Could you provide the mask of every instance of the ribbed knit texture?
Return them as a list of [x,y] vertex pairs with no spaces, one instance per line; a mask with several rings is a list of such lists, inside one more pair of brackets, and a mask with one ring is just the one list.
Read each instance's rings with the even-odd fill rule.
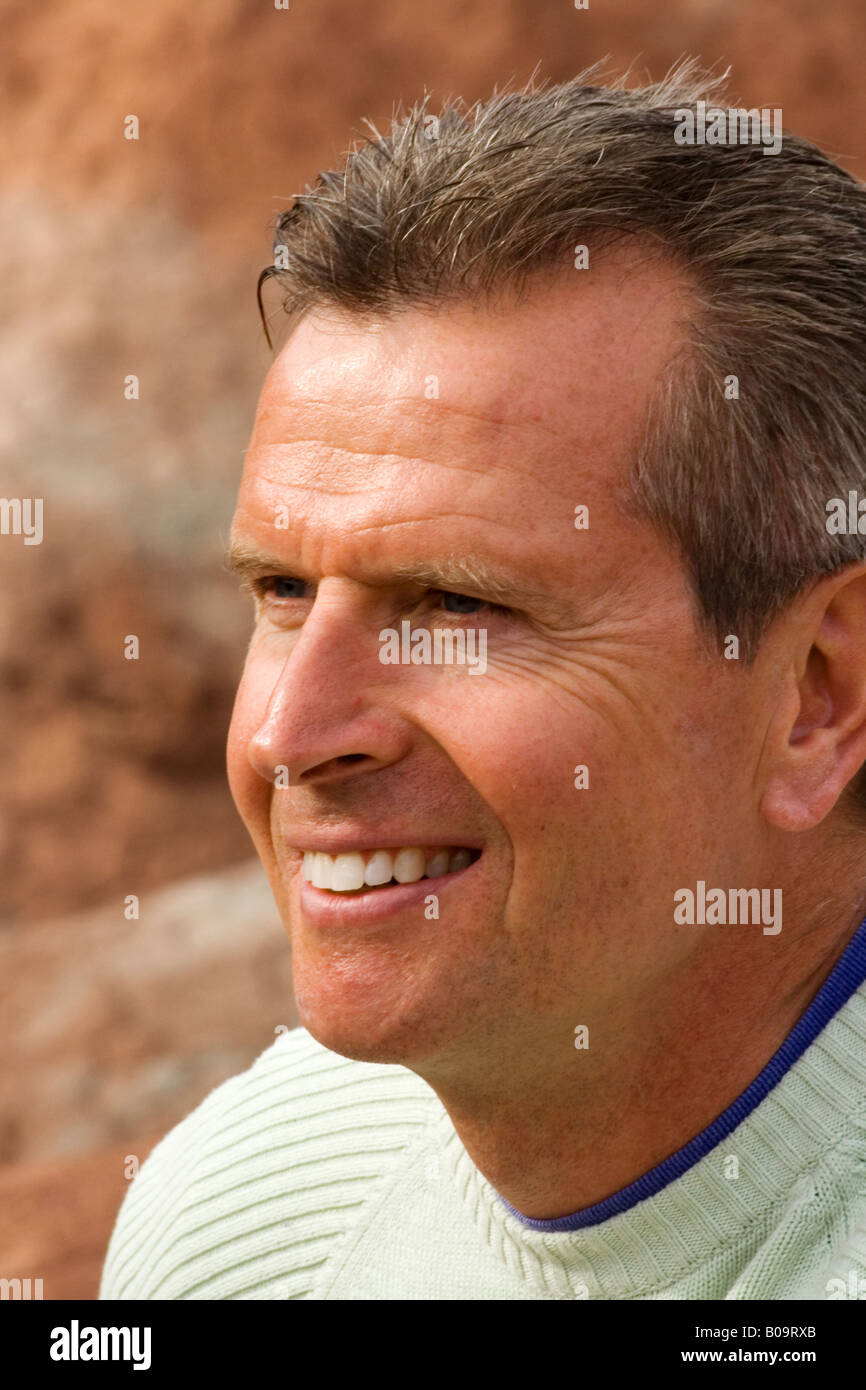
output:
[[554,1233],[532,1229],[512,1215],[469,1158],[439,1100],[427,1085],[406,1068],[351,1061],[326,1050],[301,1029],[283,1035],[245,1072],[220,1086],[155,1148],[127,1192],[110,1242],[100,1294],[101,1299],[800,1299],[827,1299],[831,1290],[866,1288],[866,989],[865,984],[854,993],[772,1090],[732,1133],[673,1182],[629,1210],[583,1229]]

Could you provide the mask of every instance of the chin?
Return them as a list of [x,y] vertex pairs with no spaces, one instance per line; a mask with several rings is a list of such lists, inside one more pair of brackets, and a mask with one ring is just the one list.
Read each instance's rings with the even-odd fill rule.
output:
[[441,1017],[441,1010],[432,1005],[407,1010],[406,1001],[387,1001],[382,990],[365,992],[364,999],[357,997],[357,990],[335,988],[333,980],[323,989],[317,988],[317,983],[300,972],[295,977],[295,997],[300,1024],[320,1044],[330,1050],[353,1060],[414,1067],[435,1054],[437,1042],[442,1045],[441,1027],[431,1026],[431,1018]]
[[394,1035],[389,1031],[383,1033],[381,1027],[365,1029],[362,1025],[347,1026],[346,1020],[323,1017],[320,1011],[315,1010],[309,1013],[298,1005],[300,1023],[316,1041],[329,1050],[353,1060],[371,1063],[412,1066],[415,1056],[420,1061],[424,1051],[403,1037]]

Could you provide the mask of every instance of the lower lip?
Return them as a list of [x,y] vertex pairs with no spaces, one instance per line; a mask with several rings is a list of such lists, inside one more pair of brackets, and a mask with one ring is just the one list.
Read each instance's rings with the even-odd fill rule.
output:
[[482,855],[467,868],[434,878],[424,878],[414,883],[380,888],[361,895],[341,894],[316,888],[308,880],[302,880],[300,890],[300,908],[305,919],[315,926],[334,927],[373,925],[410,913],[414,914],[424,920],[423,912],[426,900],[431,894],[439,896],[461,882],[465,884],[484,859]]

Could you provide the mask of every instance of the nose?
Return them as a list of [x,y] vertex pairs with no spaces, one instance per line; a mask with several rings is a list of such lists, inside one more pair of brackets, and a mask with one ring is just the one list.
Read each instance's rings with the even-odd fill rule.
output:
[[333,783],[386,767],[406,755],[411,744],[411,726],[387,701],[388,686],[393,684],[395,666],[383,666],[379,659],[378,629],[360,616],[349,595],[330,592],[323,581],[312,608],[279,671],[262,720],[248,742],[248,759],[259,776],[274,784],[281,775],[288,785]]

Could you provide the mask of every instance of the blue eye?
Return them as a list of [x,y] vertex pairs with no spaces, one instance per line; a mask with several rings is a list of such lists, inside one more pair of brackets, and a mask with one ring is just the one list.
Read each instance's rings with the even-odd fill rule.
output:
[[292,592],[292,586],[298,586],[302,589],[306,587],[304,581],[290,577],[274,576],[268,581],[272,587],[273,596],[278,599],[287,599],[303,597],[296,589]]
[[[476,612],[480,608],[487,606],[484,601],[473,597],[452,592],[442,591],[442,606],[446,611],[457,614],[466,614]],[[476,605],[475,609],[471,605]]]

